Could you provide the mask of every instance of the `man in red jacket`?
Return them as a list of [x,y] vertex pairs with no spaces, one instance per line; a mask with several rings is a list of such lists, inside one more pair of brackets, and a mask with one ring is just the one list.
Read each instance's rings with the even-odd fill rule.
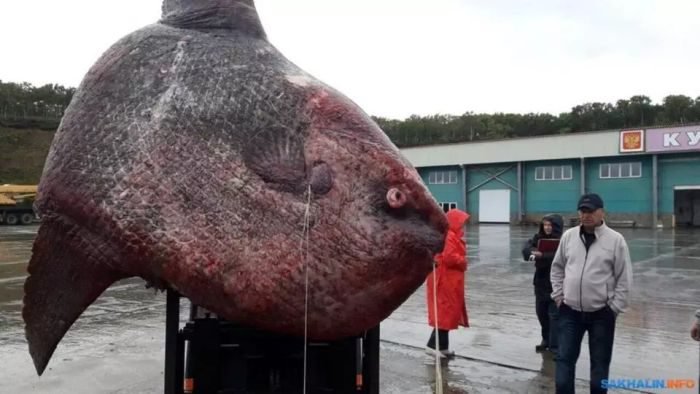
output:
[[[449,350],[449,330],[454,330],[460,326],[469,327],[465,298],[465,273],[467,269],[466,244],[463,239],[464,233],[464,226],[470,217],[468,213],[457,209],[453,209],[447,212],[448,230],[443,251],[434,257],[437,265],[427,279],[427,298],[429,321],[429,325],[434,328],[427,345],[427,350],[430,355],[435,355],[436,348],[440,351],[439,356],[443,358],[454,356],[454,352]],[[437,333],[437,347],[436,344],[436,331]]]

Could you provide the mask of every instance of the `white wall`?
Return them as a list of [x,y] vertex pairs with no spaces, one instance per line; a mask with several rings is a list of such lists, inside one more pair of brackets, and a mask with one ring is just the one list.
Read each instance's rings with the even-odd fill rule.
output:
[[409,160],[414,167],[444,166],[449,165],[497,163],[525,161],[532,161],[613,156],[619,155],[619,130],[579,133],[573,134],[535,137],[492,141],[486,141],[415,147],[401,149],[402,154]]

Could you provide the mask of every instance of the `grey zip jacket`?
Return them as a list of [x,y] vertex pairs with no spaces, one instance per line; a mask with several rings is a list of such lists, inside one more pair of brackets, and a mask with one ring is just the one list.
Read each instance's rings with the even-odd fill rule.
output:
[[563,300],[566,305],[575,310],[585,312],[593,312],[601,309],[608,305],[616,314],[624,312],[628,305],[628,294],[632,284],[632,272],[631,261],[627,244],[623,236],[603,223],[594,230],[596,238],[587,251],[583,231],[580,226],[567,230],[561,237],[560,244],[553,261],[550,275],[553,291],[550,297],[556,301]]

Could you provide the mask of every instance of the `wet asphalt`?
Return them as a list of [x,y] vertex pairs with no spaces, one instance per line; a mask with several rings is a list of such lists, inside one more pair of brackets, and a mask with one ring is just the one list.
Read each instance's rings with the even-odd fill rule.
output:
[[[165,295],[146,288],[140,279],[129,279],[114,284],[79,318],[59,345],[44,375],[37,378],[27,350],[21,317],[22,289],[32,245],[38,226],[0,226],[0,393],[157,393],[163,390]],[[467,276],[467,301],[471,327],[450,332],[450,342],[457,355],[455,359],[441,365],[444,393],[554,393],[554,364],[549,354],[535,354],[534,347],[539,341],[539,326],[534,311],[531,264],[523,261],[520,252],[523,243],[536,229],[532,227],[513,227],[502,225],[469,226],[467,234],[469,265]],[[634,279],[630,310],[618,319],[610,379],[695,379],[696,388],[688,390],[639,390],[643,392],[700,393],[700,344],[690,339],[689,330],[694,310],[700,307],[700,229],[618,229],[627,238],[633,262]],[[420,288],[381,325],[381,393],[435,393],[435,363],[422,351],[431,329],[427,325],[424,288]],[[577,370],[577,392],[588,392],[589,360],[585,337]]]

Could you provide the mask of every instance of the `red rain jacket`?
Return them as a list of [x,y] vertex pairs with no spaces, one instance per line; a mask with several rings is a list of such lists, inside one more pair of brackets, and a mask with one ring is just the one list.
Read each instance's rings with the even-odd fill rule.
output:
[[464,225],[471,216],[467,213],[457,209],[453,209],[447,212],[447,218],[449,226],[443,251],[434,257],[438,267],[427,277],[427,298],[429,322],[429,326],[436,327],[435,318],[434,279],[437,283],[437,306],[438,314],[437,318],[438,328],[444,330],[453,330],[460,326],[469,327],[465,298],[465,273],[467,269],[466,245],[463,239],[464,231]]

